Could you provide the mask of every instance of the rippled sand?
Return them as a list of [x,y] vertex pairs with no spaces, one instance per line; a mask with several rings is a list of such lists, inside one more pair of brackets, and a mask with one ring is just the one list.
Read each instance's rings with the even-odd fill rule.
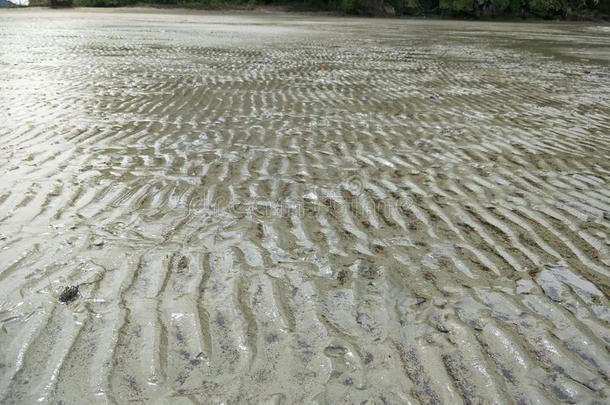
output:
[[[368,20],[279,15],[207,15],[181,12],[16,10],[0,14],[0,404],[62,403],[329,404],[608,403],[610,392],[610,186],[610,27],[592,24],[490,23],[413,20]],[[79,296],[71,303],[58,302],[64,286],[79,285]]]

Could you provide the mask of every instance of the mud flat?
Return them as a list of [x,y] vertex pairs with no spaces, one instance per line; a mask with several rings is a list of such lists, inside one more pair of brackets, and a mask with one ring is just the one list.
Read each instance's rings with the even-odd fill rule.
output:
[[596,24],[533,24],[408,20],[368,20],[290,15],[210,15],[184,12],[19,10],[0,13],[0,404],[52,403],[375,404],[608,403],[610,392],[610,256],[610,27]]

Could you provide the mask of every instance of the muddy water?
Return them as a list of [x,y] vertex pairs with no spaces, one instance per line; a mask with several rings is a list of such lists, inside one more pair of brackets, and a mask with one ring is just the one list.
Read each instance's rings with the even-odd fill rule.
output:
[[[610,268],[610,27],[592,24],[534,24],[342,19],[277,15],[233,15],[130,11],[25,11],[0,13],[0,403],[42,403],[353,404],[606,402],[610,393]],[[76,299],[62,304],[64,286],[79,286]]]

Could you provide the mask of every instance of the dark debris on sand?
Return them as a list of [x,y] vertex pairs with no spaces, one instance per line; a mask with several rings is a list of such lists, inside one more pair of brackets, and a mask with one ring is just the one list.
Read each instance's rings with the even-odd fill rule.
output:
[[77,299],[79,293],[79,289],[78,286],[66,286],[63,290],[59,296],[59,301],[63,303],[68,303],[73,301]]

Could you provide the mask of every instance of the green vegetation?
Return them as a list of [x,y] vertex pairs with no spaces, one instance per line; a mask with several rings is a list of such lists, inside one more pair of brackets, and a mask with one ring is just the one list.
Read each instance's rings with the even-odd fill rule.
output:
[[356,0],[283,0],[278,1],[270,0],[74,0],[74,6],[91,7],[114,7],[121,6],[152,5],[176,7],[211,9],[228,7],[243,8],[252,8],[256,6],[277,5],[285,6],[299,10],[321,10],[344,11],[349,12],[354,9]]
[[588,18],[600,14],[607,16],[610,11],[610,0],[74,0],[75,6],[111,7],[143,4],[195,8],[221,8],[225,7],[250,8],[257,6],[274,5],[280,5],[299,10],[318,10],[337,11],[365,15],[432,15],[482,18],[497,17],[526,17],[530,16],[541,18]]

